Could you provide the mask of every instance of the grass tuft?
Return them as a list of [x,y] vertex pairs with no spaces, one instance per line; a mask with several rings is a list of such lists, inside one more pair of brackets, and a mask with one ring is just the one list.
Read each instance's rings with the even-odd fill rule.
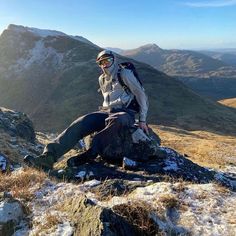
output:
[[158,235],[162,235],[159,229],[155,223],[150,217],[150,212],[154,211],[154,210],[151,205],[146,202],[142,201],[135,201],[130,203],[117,205],[112,208],[113,211],[117,214],[125,218],[130,224],[135,226],[141,234],[142,235]]
[[12,196],[15,198],[22,199],[28,201],[32,199],[34,195],[34,191],[43,183],[46,177],[46,174],[42,172],[29,168],[25,169],[15,173],[5,174],[0,173],[0,192],[4,191],[11,192]]
[[162,195],[159,199],[159,200],[163,205],[164,207],[169,208],[176,208],[180,205],[179,202],[179,201],[175,195],[171,194],[166,194]]

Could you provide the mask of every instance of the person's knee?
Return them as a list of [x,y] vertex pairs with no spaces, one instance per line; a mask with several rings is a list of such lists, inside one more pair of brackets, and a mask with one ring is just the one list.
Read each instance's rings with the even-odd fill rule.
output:
[[71,128],[81,127],[79,126],[83,127],[90,124],[94,119],[96,119],[95,115],[93,113],[89,113],[89,114],[84,115],[75,120],[69,127],[69,128],[73,127]]
[[84,115],[80,117],[76,120],[75,119],[74,123],[78,123],[82,124],[87,122],[87,121],[91,119],[91,114],[88,114]]
[[109,117],[108,117],[106,121],[110,123],[112,123],[118,126],[122,127],[131,126],[134,122],[134,121],[130,115],[128,113],[124,112],[118,112],[120,113],[115,113],[115,114]]

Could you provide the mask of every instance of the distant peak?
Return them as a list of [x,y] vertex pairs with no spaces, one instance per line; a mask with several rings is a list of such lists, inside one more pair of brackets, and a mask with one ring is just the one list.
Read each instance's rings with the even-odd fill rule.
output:
[[10,24],[7,29],[12,31],[23,32],[30,32],[36,35],[37,36],[43,37],[52,36],[67,36],[66,34],[58,31],[45,29],[41,29],[29,27],[24,26],[20,25],[18,25]]
[[68,35],[62,32],[54,30],[45,29],[41,29],[30,27],[28,27],[20,25],[10,24],[7,29],[7,30],[16,32],[20,33],[29,32],[35,35],[36,36],[42,37],[44,38],[50,36],[64,36],[72,38],[81,42],[82,42],[98,47],[98,46],[94,44],[85,38],[81,36],[74,36]]
[[139,48],[146,49],[158,50],[162,50],[160,47],[155,44],[147,44],[142,46]]
[[25,27],[20,25],[10,24],[9,24],[7,28],[7,30],[15,30],[13,31],[17,30],[15,31],[20,30],[24,30]]

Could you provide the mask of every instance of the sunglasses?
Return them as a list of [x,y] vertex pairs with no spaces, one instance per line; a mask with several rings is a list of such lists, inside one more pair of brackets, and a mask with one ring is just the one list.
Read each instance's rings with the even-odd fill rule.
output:
[[105,67],[104,66],[106,67],[112,64],[114,59],[112,58],[105,58],[103,59],[99,61],[98,60],[98,65],[101,66]]

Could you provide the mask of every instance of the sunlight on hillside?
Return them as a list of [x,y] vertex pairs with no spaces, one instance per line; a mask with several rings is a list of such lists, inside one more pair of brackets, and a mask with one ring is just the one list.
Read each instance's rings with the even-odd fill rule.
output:
[[218,101],[220,103],[227,106],[231,107],[236,108],[236,98],[229,98],[231,99],[226,99]]
[[236,164],[236,138],[232,136],[219,135],[205,131],[188,131],[180,129],[170,127],[160,126],[152,126],[155,132],[159,135],[162,140],[162,145],[170,147],[185,155],[193,161],[201,165],[205,166],[214,167],[218,167],[230,164]]

